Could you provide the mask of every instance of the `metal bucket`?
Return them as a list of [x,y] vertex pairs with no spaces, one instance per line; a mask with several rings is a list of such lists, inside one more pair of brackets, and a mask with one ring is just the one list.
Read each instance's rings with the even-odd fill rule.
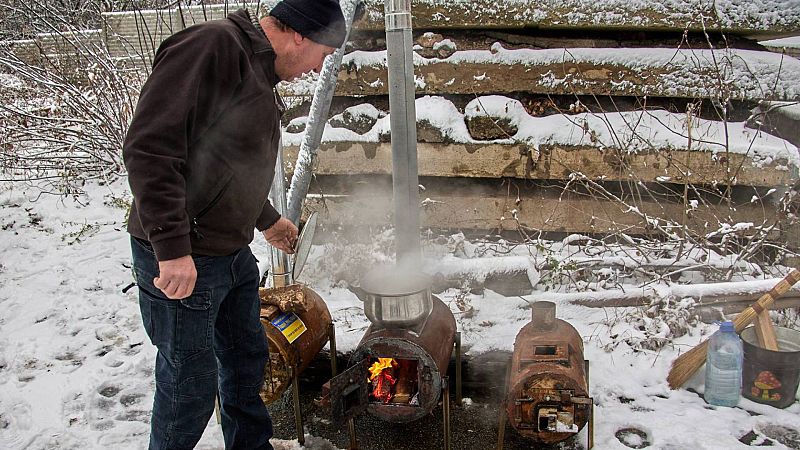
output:
[[785,408],[794,403],[800,381],[800,331],[782,327],[775,327],[779,352],[765,349],[759,346],[754,326],[741,331],[744,350],[742,382],[742,395],[746,398],[756,402],[770,405],[779,408]]
[[364,303],[364,313],[375,327],[391,329],[404,328],[413,328],[424,323],[434,309],[431,290],[432,281],[429,276],[416,272],[380,267],[369,272],[362,281],[360,286],[349,287]]

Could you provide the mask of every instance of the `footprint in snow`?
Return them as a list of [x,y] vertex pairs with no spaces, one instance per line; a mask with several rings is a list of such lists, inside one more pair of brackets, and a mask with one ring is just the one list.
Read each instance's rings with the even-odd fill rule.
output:
[[118,386],[110,384],[104,384],[98,389],[98,393],[102,396],[107,398],[111,398],[117,395],[122,389]]
[[54,356],[54,359],[63,363],[63,367],[61,369],[61,373],[70,373],[74,371],[78,368],[83,365],[85,358],[77,354],[76,351],[70,349],[66,349]]
[[90,428],[95,431],[105,431],[115,427],[114,421],[109,419],[97,421],[91,424]]
[[620,442],[627,447],[635,449],[643,449],[648,447],[651,445],[649,435],[645,432],[633,427],[618,429],[615,435]]
[[0,448],[14,450],[27,448],[31,442],[32,438],[24,438],[31,426],[31,409],[29,404],[20,399],[4,399],[0,404]]

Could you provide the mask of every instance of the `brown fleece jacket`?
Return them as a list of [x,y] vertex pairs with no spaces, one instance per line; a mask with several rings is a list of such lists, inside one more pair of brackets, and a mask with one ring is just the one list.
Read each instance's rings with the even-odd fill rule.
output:
[[240,10],[223,19],[192,26],[173,35],[162,43],[155,57],[151,74],[144,86],[123,147],[123,155],[134,199],[128,226],[129,233],[152,244],[158,260],[169,260],[190,254],[209,255],[228,255],[252,241],[255,229],[264,230],[276,222],[280,216],[267,199],[273,177],[279,143],[282,103],[273,88],[279,81],[274,69],[275,54],[266,37],[250,21],[246,11]]

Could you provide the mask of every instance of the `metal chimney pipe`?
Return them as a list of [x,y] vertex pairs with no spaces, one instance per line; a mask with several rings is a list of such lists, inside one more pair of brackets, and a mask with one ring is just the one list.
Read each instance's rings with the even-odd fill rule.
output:
[[396,231],[396,251],[398,264],[414,266],[421,261],[419,230],[420,226],[419,215],[417,146],[414,78],[411,4],[411,0],[385,0],[385,20],[387,52],[390,118],[393,170],[393,185],[394,219]]
[[[286,216],[287,207],[285,183],[285,174],[283,162],[283,151],[282,140],[280,138],[274,176],[269,195],[269,199],[274,208],[283,216]],[[272,287],[284,287],[293,284],[291,270],[289,263],[289,257],[286,253],[271,246],[271,250],[270,254],[271,258],[272,276],[273,282]]]
[[532,326],[535,331],[550,331],[554,329],[556,325],[556,304],[548,301],[537,301],[532,304]]
[[331,102],[335,92],[338,74],[356,15],[360,14],[359,7],[360,0],[342,0],[340,3],[345,19],[347,37],[341,47],[325,60],[313,96],[308,119],[287,196],[288,200],[288,209],[285,216],[295,224],[299,224],[303,203],[307,194],[312,177],[314,163],[328,118]]

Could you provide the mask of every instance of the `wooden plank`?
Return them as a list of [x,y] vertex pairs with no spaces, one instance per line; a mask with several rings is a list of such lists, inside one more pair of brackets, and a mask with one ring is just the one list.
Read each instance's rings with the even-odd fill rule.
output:
[[[650,198],[635,199],[631,195],[619,194],[628,205],[557,187],[526,186],[530,183],[453,178],[420,180],[425,189],[421,193],[420,221],[422,227],[474,230],[516,230],[520,227],[551,232],[588,233],[610,233],[622,231],[631,234],[653,234],[652,220],[657,220],[662,227],[666,220],[680,221],[684,214],[684,206],[667,200],[657,201]],[[387,176],[362,177],[344,176],[317,176],[305,203],[306,213],[319,210],[325,223],[357,226],[390,224],[393,209],[391,198],[391,178]],[[723,205],[701,205],[688,213],[686,220],[687,227],[696,233],[707,234],[717,230],[721,221],[727,223],[751,222],[755,224],[772,223],[780,219],[776,210],[745,202],[730,209]]]
[[[550,180],[567,180],[577,171],[594,180],[659,182],[703,184],[724,183],[729,177],[726,170],[730,168],[737,185],[778,187],[791,184],[794,180],[784,161],[773,161],[759,167],[747,155],[731,153],[723,157],[709,152],[662,149],[650,152],[630,153],[611,148],[602,149],[585,146],[576,147],[555,145],[540,146],[539,153],[523,144],[462,144],[419,142],[417,144],[419,176],[485,178],[498,178],[505,177]],[[327,142],[322,144],[318,153],[315,173],[319,175],[340,175],[357,174],[366,175],[391,174],[391,143]],[[287,146],[284,155],[289,166],[293,167],[299,150],[299,146]]]
[[[577,48],[573,49],[526,49],[491,51],[460,51],[445,59],[415,58],[416,94],[467,94],[476,95],[521,92],[556,95],[643,96],[697,98],[716,98],[720,93],[719,85],[721,76],[732,99],[757,101],[768,95],[777,100],[800,100],[800,60],[785,58],[768,51],[736,50],[715,51],[707,50],[680,50],[661,48],[639,49],[622,48],[610,49]],[[389,95],[385,52],[354,52],[345,56],[339,75],[336,96]]]
[[762,310],[756,315],[755,328],[758,342],[761,347],[772,351],[778,351],[778,346],[774,328],[768,310]]
[[[751,3],[745,0],[724,2],[715,8],[714,2],[665,2],[658,0],[643,0],[635,2],[624,0],[599,2],[587,1],[562,1],[556,0],[532,1],[458,0],[445,2],[440,0],[415,0],[412,5],[413,25],[415,29],[480,28],[602,29],[606,30],[691,31],[720,31],[730,34],[752,36],[787,36],[800,31],[800,4],[763,3],[760,8],[753,8]],[[356,29],[367,30],[384,30],[384,0],[366,0],[367,12],[363,20],[356,24]],[[765,6],[779,9],[775,11],[765,10]]]

